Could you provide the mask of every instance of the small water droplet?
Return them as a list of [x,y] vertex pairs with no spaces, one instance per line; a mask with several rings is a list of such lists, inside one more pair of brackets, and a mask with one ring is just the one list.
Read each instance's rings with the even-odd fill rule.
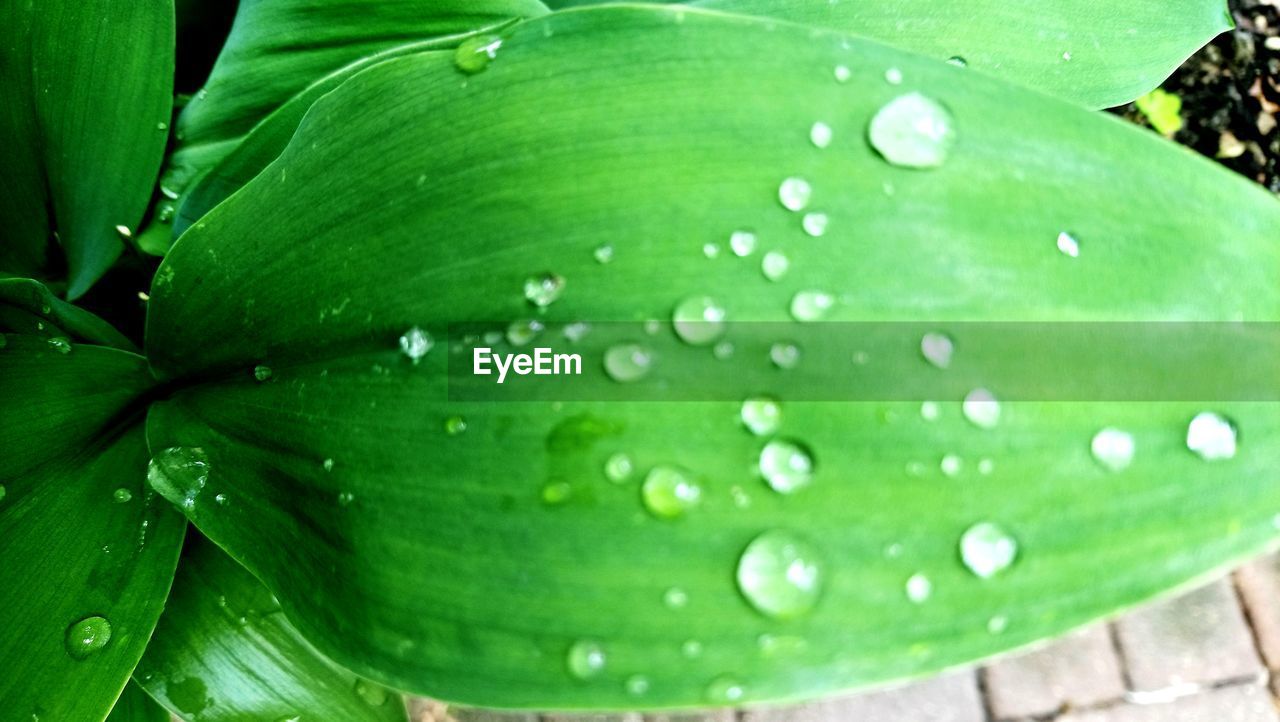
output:
[[884,76],[886,81],[887,82],[892,85],[900,85],[903,81],[903,74],[901,70],[895,67],[887,69]]
[[1188,449],[1206,461],[1223,460],[1233,458],[1237,451],[1238,435],[1237,428],[1233,422],[1220,414],[1209,412],[1203,412],[1196,415],[1189,424],[1186,437],[1186,444]]
[[920,604],[924,602],[931,596],[933,587],[931,580],[924,573],[918,572],[909,577],[905,585],[905,592],[908,599],[913,603]]
[[1064,254],[1072,258],[1078,258],[1080,250],[1078,240],[1069,233],[1064,231],[1058,234],[1056,245],[1059,251]]
[[770,349],[770,359],[778,368],[786,370],[793,369],[799,364],[801,356],[801,352],[798,346],[793,343],[783,342],[773,343]]
[[116,225],[115,228],[116,232],[123,238],[127,240],[132,239],[133,235],[132,230],[128,226],[122,225]]
[[776,282],[785,275],[789,267],[789,259],[785,254],[779,251],[769,251],[763,256],[761,264],[761,270],[763,274],[768,280]]
[[766,397],[752,397],[744,401],[740,412],[740,416],[743,423],[754,435],[760,436],[769,435],[775,433],[781,424],[781,406],[776,400]]
[[835,297],[831,294],[822,291],[810,290],[798,291],[793,297],[790,306],[790,314],[799,322],[811,322],[821,320],[835,305]]
[[713,347],[713,354],[716,359],[721,360],[726,360],[732,357],[735,352],[735,347],[733,343],[727,340],[722,340]]
[[673,310],[673,326],[676,333],[682,340],[693,345],[706,345],[711,343],[724,333],[726,312],[722,304],[707,296],[694,296],[684,300]]
[[225,504],[227,500],[227,496],[223,493],[217,493],[214,498],[216,503],[221,504]]
[[824,149],[828,147],[833,137],[833,131],[831,127],[824,122],[818,121],[812,125],[809,136],[811,141],[814,146],[820,149]]
[[546,272],[527,278],[524,283],[524,295],[527,300],[536,307],[543,308],[551,304],[559,298],[565,286],[565,279],[557,274]]
[[149,462],[147,480],[151,487],[168,501],[187,510],[193,509],[198,495],[206,485],[210,471],[208,458],[203,449],[196,447],[170,447],[159,452]]
[[788,177],[781,182],[778,193],[779,199],[784,208],[794,212],[800,211],[807,207],[811,199],[812,189],[807,181],[798,177]]
[[355,682],[354,689],[355,693],[367,704],[371,706],[378,707],[385,705],[388,701],[390,696],[387,689],[375,683],[363,679],[359,679]]
[[596,261],[601,264],[608,264],[614,259],[614,246],[607,244],[603,244],[594,249],[593,256]]
[[447,434],[456,436],[464,433],[467,429],[467,421],[461,416],[455,415],[446,419],[444,423],[444,429]]
[[706,690],[706,700],[713,704],[731,704],[741,701],[745,695],[745,688],[741,683],[730,677],[719,677],[710,682]]
[[703,255],[709,259],[715,259],[719,257],[720,253],[720,245],[713,243],[707,243],[703,245]]
[[688,659],[695,659],[701,656],[703,652],[703,644],[697,640],[690,639],[682,643],[681,648],[681,655]]
[[117,488],[113,493],[113,498],[116,503],[125,503],[130,502],[133,496],[130,490],[126,488]]
[[948,336],[941,333],[931,332],[923,335],[921,342],[921,352],[924,358],[931,364],[940,369],[947,369],[950,365],[954,349],[953,340]]
[[994,469],[994,461],[989,458],[984,458],[979,460],[977,467],[980,474],[985,476],[991,474]]
[[334,467],[334,463],[335,463],[333,458],[325,458],[322,463],[322,467],[326,472],[330,472]]
[[604,358],[604,367],[609,376],[616,381],[625,383],[637,381],[647,375],[651,369],[653,361],[652,354],[647,348],[637,344],[618,344],[610,347],[606,352]]
[[940,416],[940,407],[938,403],[933,401],[926,401],[921,404],[920,414],[925,421],[936,421]]
[[647,510],[656,517],[669,519],[679,517],[697,507],[701,500],[702,490],[698,483],[684,471],[675,467],[659,465],[655,467],[647,474],[642,486],[642,499]]
[[679,587],[671,587],[666,590],[663,595],[663,604],[668,608],[673,610],[682,609],[688,605],[688,595],[686,591]]
[[399,346],[402,352],[416,365],[422,360],[434,345],[434,339],[429,333],[414,325],[399,338]]
[[592,327],[586,322],[575,322],[564,326],[563,333],[566,339],[573,343],[577,343],[587,336]]
[[610,456],[606,461],[604,468],[606,478],[615,483],[622,483],[629,479],[633,473],[634,469],[634,465],[631,458],[627,453],[619,452]]
[[67,629],[65,635],[65,649],[72,658],[78,660],[84,660],[103,648],[109,643],[112,633],[112,626],[106,618],[101,616],[89,616],[70,625]]
[[943,474],[949,477],[956,477],[960,472],[964,463],[961,458],[954,454],[947,454],[942,457],[940,464],[940,468]]
[[258,365],[254,367],[253,374],[255,379],[260,382],[270,379],[273,373],[271,368],[265,365]]
[[466,74],[475,74],[484,71],[495,57],[502,44],[502,40],[499,36],[491,34],[480,34],[463,41],[455,51],[453,60],[456,68]]
[[605,668],[607,661],[607,656],[604,648],[600,643],[588,640],[582,640],[574,643],[569,649],[567,656],[567,665],[570,672],[574,677],[581,679],[588,679],[599,675]]
[[636,696],[641,696],[647,693],[650,688],[650,682],[648,678],[643,675],[630,675],[624,683],[627,693]]
[[776,439],[767,443],[761,451],[758,464],[759,470],[770,487],[782,494],[792,493],[810,484],[814,468],[814,460],[812,454],[804,445],[794,441]]
[[550,482],[543,486],[541,493],[541,498],[544,503],[550,505],[559,505],[569,500],[572,495],[572,485],[564,481],[559,481],[555,482]]
[[966,59],[960,56],[952,56],[946,61],[951,65],[963,68],[967,67],[967,63]]
[[1072,53],[1069,51],[1064,51],[1061,56],[1064,61],[1069,62],[1072,60]]
[[1018,552],[1018,546],[1013,537],[997,524],[990,522],[981,522],[972,526],[963,533],[960,542],[960,552],[963,563],[972,573],[983,579],[990,578],[1013,564]]
[[355,496],[353,492],[343,491],[338,494],[337,499],[340,506],[349,506],[354,500]]
[[834,78],[840,83],[846,83],[851,77],[851,71],[847,66],[841,65],[836,65],[833,71]]
[[72,345],[69,339],[62,337],[52,337],[47,340],[48,345],[59,353],[64,355],[70,353],[72,349]]
[[822,576],[815,551],[805,542],[785,531],[773,530],[757,536],[744,550],[739,561],[736,575],[739,588],[750,604],[764,615],[786,620],[806,614],[816,604],[821,590]]
[[868,136],[871,144],[884,159],[894,165],[913,168],[934,168],[942,165],[946,160],[956,140],[954,121],[949,111],[937,102],[918,93],[911,93],[895,98],[879,110],[870,123]]
[[1108,427],[1100,430],[1092,438],[1090,448],[1093,458],[1100,464],[1111,471],[1120,471],[1126,468],[1131,464],[1135,451],[1135,441],[1131,434],[1122,430]]
[[1007,629],[1008,623],[1008,618],[1002,615],[998,615],[990,618],[987,623],[987,629],[990,634],[998,634],[1002,633]]
[[966,419],[979,428],[988,429],[994,428],[998,424],[1001,413],[1000,404],[989,390],[982,388],[977,388],[970,392],[965,398],[962,405],[962,412]]
[[518,320],[512,322],[508,327],[505,335],[508,342],[513,346],[523,346],[532,342],[544,329],[544,325],[540,322],[536,320]]
[[802,221],[802,229],[808,235],[815,238],[823,236],[826,232],[829,224],[829,218],[826,213],[814,212],[804,214]]
[[734,254],[739,257],[745,257],[751,254],[755,250],[757,243],[757,238],[755,233],[743,230],[733,232],[730,236],[729,245]]

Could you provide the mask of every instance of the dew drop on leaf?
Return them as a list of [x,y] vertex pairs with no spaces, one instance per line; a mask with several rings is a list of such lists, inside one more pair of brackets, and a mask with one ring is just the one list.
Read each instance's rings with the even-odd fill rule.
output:
[[434,339],[429,333],[414,325],[399,338],[399,345],[401,352],[416,365],[431,349],[434,345]]
[[672,319],[675,332],[684,341],[693,345],[706,345],[712,343],[724,333],[726,310],[718,301],[706,296],[694,296],[681,301],[674,310]]
[[787,256],[783,253],[779,251],[769,251],[763,256],[761,264],[761,270],[763,274],[768,280],[776,282],[784,276],[789,268],[790,262]]
[[161,451],[149,461],[147,479],[150,486],[168,501],[189,511],[195,507],[196,498],[206,485],[210,471],[208,459],[203,449],[196,447],[171,447]]
[[1059,251],[1063,254],[1072,258],[1077,258],[1080,252],[1078,240],[1074,236],[1065,231],[1058,234],[1056,244]]
[[802,221],[802,229],[808,235],[815,238],[823,236],[826,232],[829,224],[829,218],[826,213],[816,212],[811,212],[804,215]]
[[616,381],[624,383],[637,381],[647,375],[651,369],[653,360],[651,352],[646,347],[636,344],[620,344],[612,346],[605,352],[604,365],[607,374]]
[[369,706],[380,707],[386,704],[389,698],[387,689],[375,683],[362,679],[358,679],[354,686],[355,693]]
[[619,452],[612,455],[606,460],[604,468],[606,478],[615,483],[621,483],[626,481],[632,476],[634,469],[634,465],[630,456],[623,452]]
[[922,418],[926,421],[936,421],[940,416],[940,407],[938,403],[933,401],[926,401],[921,403],[920,413]]
[[270,379],[273,373],[271,368],[265,365],[258,365],[254,367],[253,374],[255,379],[260,382]]
[[950,337],[941,333],[931,332],[923,335],[921,342],[921,353],[928,362],[939,369],[947,369],[950,365],[954,349],[954,343]]
[[593,251],[593,256],[596,261],[601,264],[608,264],[613,260],[614,254],[614,246],[607,244],[599,246]]
[[813,608],[821,592],[822,576],[816,553],[810,545],[788,532],[773,529],[758,536],[746,547],[739,559],[736,576],[739,589],[750,604],[764,615],[779,619],[792,619],[803,615]]
[[524,283],[524,297],[535,306],[541,308],[548,306],[559,298],[565,286],[565,279],[557,274],[548,272],[528,277]]
[[484,71],[495,57],[502,44],[502,40],[499,36],[491,34],[480,34],[467,39],[460,44],[455,51],[453,60],[456,68],[466,74],[475,74]]
[[933,587],[931,580],[923,573],[917,572],[908,578],[905,585],[905,592],[908,599],[913,603],[920,604],[926,601],[931,596]]
[[113,493],[113,498],[116,503],[126,503],[130,501],[133,495],[130,490],[123,488],[117,488]]
[[891,165],[913,168],[937,168],[945,162],[956,140],[956,134],[953,117],[947,109],[935,101],[918,93],[910,93],[895,98],[880,109],[870,123],[868,134],[871,145]]
[[1018,545],[1014,538],[1001,527],[993,522],[981,522],[972,526],[963,533],[960,542],[960,555],[965,566],[975,575],[984,579],[989,578],[1006,569],[1013,564],[1018,552]]
[[745,689],[741,683],[730,677],[719,677],[709,683],[706,690],[706,698],[709,703],[717,705],[732,704],[742,700],[745,694]]
[[743,230],[733,232],[730,236],[729,245],[734,254],[739,257],[745,257],[754,252],[757,242],[757,238],[754,232]]
[[1237,451],[1238,433],[1234,423],[1222,415],[1211,412],[1202,412],[1194,417],[1188,425],[1186,440],[1187,448],[1201,458],[1207,461],[1225,460],[1234,457]]
[[780,426],[782,411],[779,402],[771,398],[765,397],[753,397],[744,401],[740,412],[740,416],[743,423],[752,434],[759,436],[774,434]]
[[828,147],[833,137],[833,129],[826,123],[819,121],[812,125],[809,134],[810,140],[814,146],[820,149],[824,149]]
[[810,290],[801,290],[794,295],[790,304],[790,312],[793,318],[802,322],[811,322],[821,320],[835,305],[835,297],[831,294],[822,291]]
[[626,680],[624,684],[628,694],[635,696],[641,696],[647,693],[650,687],[650,681],[645,675],[631,675]]
[[467,429],[467,422],[463,417],[455,415],[446,419],[444,423],[444,429],[448,435],[455,436],[464,433]]
[[943,456],[940,462],[940,469],[944,475],[954,478],[960,473],[963,463],[962,459],[957,455],[953,454],[948,454]]
[[112,626],[106,618],[101,616],[89,616],[70,625],[67,629],[65,635],[65,648],[67,652],[73,659],[80,660],[86,659],[107,645],[111,638],[112,632]]
[[770,349],[770,358],[774,365],[781,369],[787,370],[795,368],[799,364],[801,356],[801,352],[799,348],[796,344],[787,342],[777,342],[772,345]]
[[606,652],[600,643],[588,640],[581,640],[572,644],[568,652],[566,661],[570,674],[579,679],[588,679],[599,675],[605,668],[607,661]]
[[840,83],[846,83],[851,77],[851,71],[846,65],[837,65],[833,70],[833,74],[836,81]]
[[1097,462],[1110,471],[1120,471],[1128,467],[1132,462],[1135,451],[1135,440],[1131,434],[1122,430],[1108,427],[1100,430],[1092,437],[1090,446],[1091,454]]
[[71,352],[72,346],[70,340],[64,337],[52,337],[47,340],[48,345],[61,354],[67,354]]
[[517,320],[508,325],[505,335],[507,341],[513,346],[523,346],[532,342],[544,329],[544,325],[536,320]]
[[686,471],[670,466],[661,465],[654,468],[647,474],[642,486],[642,499],[645,507],[653,516],[669,519],[681,516],[697,507],[701,500],[702,488]]
[[967,63],[966,59],[960,56],[952,56],[946,61],[951,65],[962,68],[967,67],[968,63]]
[[778,193],[779,199],[784,208],[794,212],[800,211],[807,207],[811,199],[812,189],[807,181],[798,177],[788,177],[781,182]]
[[688,595],[686,591],[679,587],[670,587],[663,593],[663,604],[669,609],[675,610],[684,608],[688,603]]
[[962,412],[966,419],[979,428],[988,429],[994,428],[998,424],[1001,414],[1000,404],[989,390],[982,388],[978,388],[970,392],[965,398],[962,404]]
[[695,659],[701,656],[703,652],[703,645],[699,640],[690,639],[682,643],[681,648],[681,655],[688,659]]
[[903,81],[903,74],[901,70],[895,67],[887,69],[884,75],[886,81],[891,85],[900,85]]
[[769,486],[779,493],[790,494],[810,484],[814,468],[814,461],[811,452],[803,445],[798,442],[781,439],[776,439],[767,443],[761,451],[758,464],[759,470]]

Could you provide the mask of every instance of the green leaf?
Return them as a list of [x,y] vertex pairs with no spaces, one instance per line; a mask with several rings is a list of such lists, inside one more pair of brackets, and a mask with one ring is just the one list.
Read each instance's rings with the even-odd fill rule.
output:
[[[405,708],[399,696],[343,670],[317,653],[283,616],[275,599],[252,575],[209,541],[195,535],[188,540],[165,613],[134,676],[147,690],[178,716],[210,722],[250,720],[311,719],[339,719],[349,722],[406,720]],[[230,497],[223,502],[232,509],[242,502]]]
[[260,0],[242,0],[232,31],[204,88],[193,97],[180,116],[177,129],[178,147],[169,160],[162,186],[175,197],[228,154],[255,125],[314,82],[355,61],[410,42],[464,33],[515,17],[533,17],[548,11],[536,0]]
[[105,722],[169,722],[170,718],[169,712],[154,700],[135,682],[131,682],[127,686]]
[[1095,108],[1123,105],[1159,85],[1179,65],[1214,36],[1234,26],[1224,0],[1130,0],[1118,3],[1105,0],[1062,0],[1031,5],[1003,0],[882,0],[846,2],[823,0],[700,0],[694,5],[786,20],[846,31],[939,59],[961,58],[969,67]]
[[[360,674],[437,698],[491,707],[650,708],[801,698],[935,671],[1052,636],[1153,597],[1261,549],[1272,540],[1280,490],[1269,479],[1280,453],[1268,440],[1280,427],[1273,405],[1215,404],[1239,425],[1243,445],[1235,458],[1209,464],[1184,446],[1194,404],[1008,403],[997,430],[980,430],[961,419],[958,398],[943,404],[944,421],[925,424],[912,404],[793,402],[843,385],[856,366],[803,363],[768,387],[738,390],[782,399],[784,434],[810,447],[817,461],[812,487],[788,497],[771,492],[754,472],[763,441],[742,428],[736,403],[461,403],[448,400],[445,324],[539,318],[545,322],[634,322],[631,340],[653,343],[671,375],[710,352],[642,329],[691,295],[720,298],[732,320],[774,322],[784,336],[795,292],[823,288],[841,298],[829,321],[1276,320],[1280,313],[1276,242],[1280,205],[1264,190],[1139,128],[960,68],[837,34],[685,9],[597,8],[556,14],[517,26],[487,70],[463,79],[447,58],[422,54],[378,64],[316,102],[284,155],[185,234],[162,264],[152,291],[147,345],[160,378],[192,380],[149,413],[151,447],[199,447],[209,452],[209,482],[188,517],[273,589],[293,624],[324,653]],[[755,611],[735,587],[735,566],[748,543],[769,529],[791,530],[816,549],[826,583],[811,614],[781,621]],[[929,94],[953,114],[958,139],[939,169],[890,166],[865,141],[869,120],[889,101],[912,90]],[[961,566],[956,545],[963,530],[984,519],[1005,525],[1021,545],[1017,564],[995,579],[981,580]],[[642,505],[638,479],[658,465],[680,466],[702,484],[702,505],[681,519],[654,518]],[[1131,431],[1140,451],[1125,473],[1109,473],[1089,455],[1091,435],[1109,424]],[[813,239],[777,200],[781,180],[807,178],[830,230]],[[957,482],[905,470],[952,452],[995,467]],[[523,296],[525,279],[550,270],[567,280],[562,296],[540,313]],[[750,258],[705,259],[702,248],[748,227],[762,243]],[[604,645],[605,670],[584,680],[569,674],[569,651],[582,640]],[[435,329],[438,345],[415,365],[398,350],[398,338],[412,326]],[[867,349],[903,374],[934,372],[912,347]],[[584,357],[583,379],[600,379],[605,334],[590,333],[574,349]],[[631,454],[637,473],[623,485],[605,480],[604,462],[616,452]],[[785,251],[791,270],[775,284],[760,273],[762,251]],[[927,604],[910,604],[903,585],[917,571],[934,581]],[[834,130],[829,148],[816,149],[808,138],[819,119]],[[1077,259],[1054,246],[1064,229],[1080,240]],[[673,586],[687,592],[687,606],[671,610],[662,597]],[[999,393],[1002,355],[991,351],[990,386]],[[831,76],[838,64],[861,70],[841,86]],[[637,674],[650,683],[641,696],[626,691]],[[903,86],[884,83],[887,68],[902,70]],[[603,243],[615,251],[606,265],[592,257]],[[219,492],[241,503],[223,508],[208,499]],[[190,485],[176,480],[168,495],[180,500]]]
[[57,237],[66,256],[70,299],[82,295],[112,264],[124,248],[118,228],[135,229],[146,208],[163,154],[171,108],[174,49],[174,17],[172,1],[45,0],[5,3],[0,9],[0,135],[6,139],[0,152],[0,224],[5,230],[5,242],[0,245],[0,269],[16,275],[47,278],[56,275]]
[[147,454],[137,403],[152,384],[144,359],[124,351],[86,345],[58,348],[41,338],[6,334],[0,353],[0,398],[5,402],[0,418],[0,485],[0,608],[5,612],[6,630],[0,637],[0,668],[14,671],[0,678],[0,708],[16,719],[101,720],[108,714],[147,644],[168,592],[185,528],[185,520],[144,485]]
[[136,351],[134,344],[107,323],[91,313],[59,299],[42,284],[30,279],[9,278],[0,280],[0,332],[8,332],[53,338],[62,337],[72,341],[102,345],[128,351]]

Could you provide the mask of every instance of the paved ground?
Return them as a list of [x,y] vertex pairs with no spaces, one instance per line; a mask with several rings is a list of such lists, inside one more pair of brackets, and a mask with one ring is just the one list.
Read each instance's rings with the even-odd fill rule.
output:
[[500,714],[474,710],[448,710],[424,700],[414,701],[415,722],[737,722],[1280,722],[1276,696],[1280,689],[1280,555],[1255,560],[1230,576],[1175,599],[1149,606],[1116,621],[1087,628],[1038,651],[898,689],[832,699],[794,707],[748,710],[722,710],[690,715],[591,715],[585,716]]

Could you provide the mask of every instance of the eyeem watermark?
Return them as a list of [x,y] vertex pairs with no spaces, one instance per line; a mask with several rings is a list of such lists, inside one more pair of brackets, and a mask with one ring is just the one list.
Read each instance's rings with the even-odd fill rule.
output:
[[552,349],[547,347],[536,347],[531,354],[522,353],[514,354],[494,353],[492,349],[487,347],[478,347],[473,350],[473,374],[478,375],[492,375],[496,368],[498,385],[503,383],[509,371],[521,375],[582,375],[582,362],[579,354],[553,353]]

